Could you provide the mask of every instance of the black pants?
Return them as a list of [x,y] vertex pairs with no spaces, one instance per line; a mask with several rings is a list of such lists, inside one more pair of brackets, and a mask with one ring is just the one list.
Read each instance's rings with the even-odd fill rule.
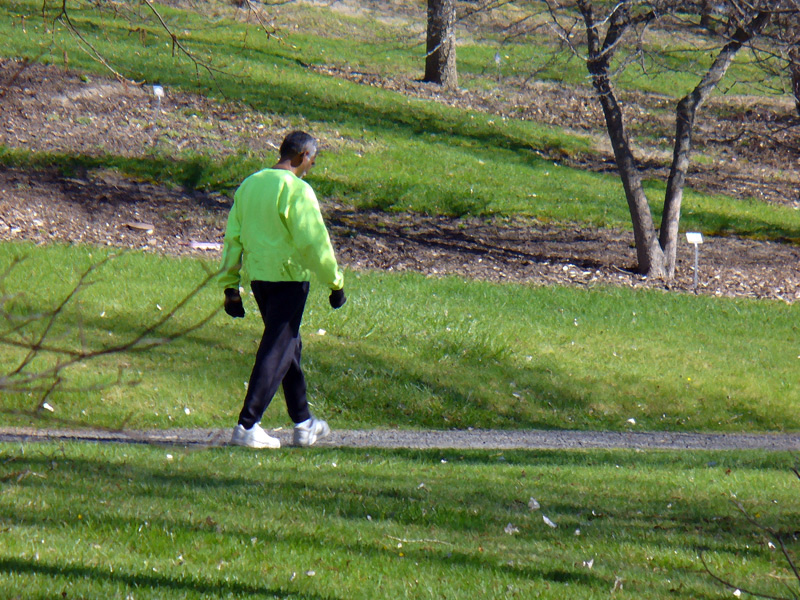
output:
[[302,346],[299,330],[309,289],[309,282],[276,282],[252,281],[251,287],[260,311],[265,328],[256,356],[239,422],[247,430],[259,421],[282,383],[288,413],[293,422],[298,424],[310,417],[306,394],[306,381],[300,364]]

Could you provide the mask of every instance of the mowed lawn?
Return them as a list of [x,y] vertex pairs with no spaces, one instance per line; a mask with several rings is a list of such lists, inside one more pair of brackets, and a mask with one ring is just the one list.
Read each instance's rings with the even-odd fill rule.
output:
[[[332,312],[324,289],[313,287],[303,327],[304,359],[314,411],[337,427],[576,429],[773,432],[798,430],[798,306],[778,302],[719,298],[617,288],[588,289],[500,284],[417,275],[351,271],[346,274],[347,306]],[[1,418],[8,425],[28,424],[150,428],[230,426],[238,413],[262,327],[253,298],[245,297],[246,319],[234,321],[219,311],[222,293],[209,284],[163,325],[149,332],[143,346],[97,358],[67,370],[62,386],[47,397],[53,411],[30,412],[39,404],[41,393],[5,393]],[[217,266],[214,261],[125,252],[91,272],[89,285],[69,301],[48,331],[44,346],[79,351],[124,346],[172,311]],[[6,267],[17,257],[26,257],[4,279],[9,315],[16,319],[39,315],[61,303],[78,282],[81,273],[110,253],[107,249],[3,243],[0,247],[0,262]],[[29,325],[8,335],[18,342],[37,341],[49,321],[35,317]],[[13,372],[28,350],[7,344],[0,351],[3,373]],[[285,425],[285,410],[280,396],[265,415],[265,426]],[[45,352],[25,370],[34,374],[56,361],[56,353]],[[180,335],[207,318],[211,319],[199,329]]]
[[798,487],[790,456],[762,453],[583,452],[579,451],[538,452],[386,451],[342,449],[287,449],[259,452],[241,448],[185,449],[167,446],[60,444],[0,444],[0,595],[5,598],[131,598],[139,600],[242,598],[339,599],[407,598],[432,599],[508,598],[587,599],[607,598],[708,600],[733,596],[706,573],[703,565],[733,584],[778,596],[797,584],[775,541],[757,528],[735,507],[735,500],[757,521],[782,533],[790,551],[797,552]]

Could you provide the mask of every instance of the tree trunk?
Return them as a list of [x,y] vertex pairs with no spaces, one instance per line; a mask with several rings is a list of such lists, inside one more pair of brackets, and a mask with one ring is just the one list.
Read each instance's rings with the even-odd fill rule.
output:
[[456,48],[455,27],[455,0],[428,0],[427,9],[427,37],[425,70],[424,81],[439,84],[446,88],[457,88]]
[[700,27],[706,29],[713,30],[712,20],[710,15],[711,11],[711,0],[703,0],[701,8],[701,12]]
[[637,253],[638,272],[654,278],[665,277],[664,261],[665,257],[659,244],[649,204],[642,185],[640,173],[633,155],[624,126],[622,111],[609,85],[604,85],[603,80],[607,83],[607,76],[599,80],[593,77],[605,118],[608,132],[631,216]]
[[[780,20],[784,30],[785,41],[788,46],[788,68],[792,93],[798,115],[800,115],[800,11],[793,14],[788,14]],[[800,2],[797,7],[800,8]]]
[[695,89],[678,103],[676,114],[676,133],[672,163],[666,191],[659,238],[659,243],[664,252],[665,260],[665,274],[668,279],[674,278],[681,206],[691,150],[691,140],[696,113],[722,79],[736,55],[743,45],[765,26],[769,19],[769,13],[759,13],[745,28],[737,29],[731,41],[725,45]]
[[795,100],[796,110],[800,116],[800,24],[797,24],[793,30],[795,36],[789,51],[789,58],[790,62],[789,66],[792,88],[792,92]]
[[800,47],[796,47],[792,53],[791,74],[792,88],[798,115],[800,117]]
[[599,36],[593,16],[591,3],[579,0],[578,5],[586,23],[589,58],[587,65],[605,117],[608,132],[631,216],[633,226],[639,273],[655,278],[664,277],[664,255],[659,244],[648,201],[644,192],[639,171],[629,143],[621,108],[616,99],[610,82],[609,61],[616,43],[627,26],[624,15],[620,15],[611,25],[604,44],[600,44]]

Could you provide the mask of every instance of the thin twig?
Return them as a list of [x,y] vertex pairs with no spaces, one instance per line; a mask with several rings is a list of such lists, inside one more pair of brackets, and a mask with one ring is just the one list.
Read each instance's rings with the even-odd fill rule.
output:
[[[115,69],[111,65],[105,58],[81,33],[73,23],[67,11],[67,0],[62,0],[62,5],[60,14],[54,20],[64,23],[67,28],[79,41],[79,45],[83,51],[96,61],[101,64],[114,74],[119,81],[128,81],[125,77]],[[55,36],[55,27],[53,33]]]

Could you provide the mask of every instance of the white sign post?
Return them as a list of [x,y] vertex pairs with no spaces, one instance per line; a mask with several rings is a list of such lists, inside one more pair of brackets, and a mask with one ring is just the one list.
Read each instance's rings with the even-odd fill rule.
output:
[[164,97],[164,88],[160,85],[153,85],[153,93],[157,100],[157,113],[161,113],[161,98]]
[[687,232],[686,234],[687,242],[694,245],[694,271],[693,280],[694,290],[697,291],[698,279],[698,256],[699,252],[698,249],[699,245],[703,243],[703,237],[701,233],[697,232]]

